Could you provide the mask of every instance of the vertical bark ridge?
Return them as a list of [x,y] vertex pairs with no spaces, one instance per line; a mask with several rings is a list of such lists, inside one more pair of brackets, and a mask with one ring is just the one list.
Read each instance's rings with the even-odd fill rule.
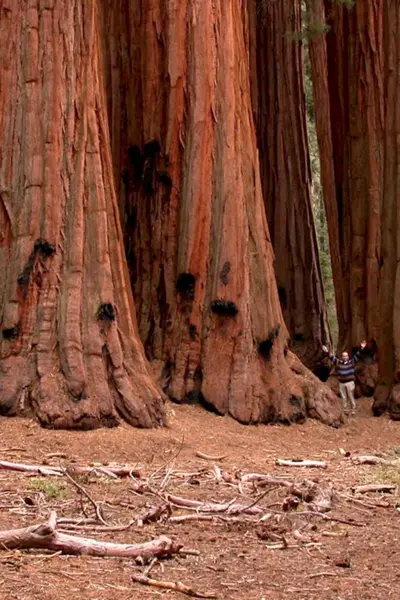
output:
[[[1,413],[12,413],[30,405],[43,425],[54,427],[92,427],[117,424],[119,413],[132,424],[147,427],[162,423],[163,418],[162,395],[152,380],[134,322],[133,308],[122,247],[122,237],[113,184],[108,133],[99,61],[99,18],[96,0],[66,2],[51,0],[26,5],[22,0],[12,4],[9,26],[20,23],[20,31],[14,33],[19,52],[16,70],[18,76],[4,101],[11,122],[17,123],[23,146],[9,144],[2,162],[1,175],[10,197],[10,208],[14,211],[16,226],[11,245],[16,258],[6,277],[4,308],[1,318],[3,334],[0,349]],[[7,135],[7,123],[1,122],[0,139]],[[5,329],[16,327],[16,336],[4,335]],[[3,167],[10,163],[16,164],[12,171]],[[3,51],[7,36],[0,36]]]
[[[111,57],[111,46],[117,43],[118,28],[112,31],[110,43],[105,45],[106,81],[121,81],[132,104],[126,104],[133,121],[125,134],[121,124],[110,118],[111,139],[126,139],[126,145],[136,157],[136,165],[126,159],[119,169],[126,169],[127,189],[122,189],[120,202],[125,230],[125,241],[131,250],[129,258],[140,332],[153,367],[163,374],[164,390],[177,401],[204,401],[221,414],[229,413],[242,422],[292,421],[304,419],[307,411],[331,423],[339,420],[338,400],[314,380],[305,381],[301,368],[286,348],[287,334],[280,308],[273,267],[273,255],[263,203],[257,147],[251,106],[246,22],[247,7],[237,0],[158,3],[149,0],[142,5],[125,4],[129,23],[136,23],[127,36],[140,41],[138,53],[130,53],[130,67],[113,76],[109,73],[122,61]],[[157,102],[148,110],[143,100],[143,111],[135,110],[137,98],[150,98],[149,86]],[[119,112],[112,103],[121,101],[107,85],[109,116]],[[152,138],[159,142],[155,156],[149,161],[147,144]],[[118,40],[120,57],[128,43],[123,37]],[[151,63],[144,59],[157,44]],[[164,278],[164,289],[159,284],[160,272]],[[101,9],[113,8],[105,1]],[[117,24],[117,17],[108,21]]]
[[297,37],[301,30],[300,2],[296,0],[259,4],[253,0],[248,1],[251,25],[249,38],[252,87],[252,99],[261,159],[261,174],[264,198],[275,256],[275,269],[283,313],[292,341],[292,348],[307,366],[314,367],[321,356],[321,345],[331,340],[324,302],[324,295],[318,255],[318,250],[311,201],[311,175],[308,152],[301,44]]

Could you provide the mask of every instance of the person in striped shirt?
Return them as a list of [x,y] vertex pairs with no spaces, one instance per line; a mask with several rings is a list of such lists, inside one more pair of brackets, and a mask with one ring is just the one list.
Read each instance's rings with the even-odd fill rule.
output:
[[366,341],[363,341],[360,345],[361,349],[357,351],[351,359],[350,359],[347,351],[342,352],[341,359],[331,353],[326,346],[322,346],[322,349],[334,365],[339,382],[339,389],[344,413],[348,414],[350,411],[353,416],[356,410],[356,406],[354,397],[355,381],[355,365],[360,357],[360,353],[366,346]]

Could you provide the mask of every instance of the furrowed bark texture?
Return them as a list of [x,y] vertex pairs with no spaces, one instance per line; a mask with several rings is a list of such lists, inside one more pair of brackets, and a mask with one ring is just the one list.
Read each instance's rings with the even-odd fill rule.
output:
[[291,356],[286,350],[287,332],[283,321],[273,269],[273,256],[263,204],[257,149],[251,106],[246,31],[247,7],[237,0],[177,0],[165,1],[147,0],[141,4],[102,1],[102,21],[110,24],[109,36],[103,41],[115,178],[120,182],[120,201],[131,276],[141,336],[152,364],[162,370],[165,390],[174,399],[206,402],[222,414],[228,413],[241,422],[259,422],[303,420],[307,410],[329,423],[338,422],[339,410],[337,399],[322,385],[312,394],[305,378],[290,363]]
[[[328,67],[329,100],[339,237],[339,247],[342,258],[341,281],[343,307],[339,312],[339,347],[353,347],[363,338],[376,339],[378,333],[379,299],[380,222],[383,188],[383,137],[384,115],[383,88],[383,40],[382,17],[384,0],[357,1],[351,10],[331,0],[325,0],[325,7],[330,29],[326,36]],[[316,104],[317,120],[320,124],[320,140],[323,135],[320,122],[327,117],[326,101]],[[331,160],[329,142],[328,146],[321,154],[324,173]],[[325,174],[324,183],[329,205],[333,194],[330,173],[328,180]],[[330,229],[332,251],[335,256],[337,239]],[[317,90],[320,74],[315,69],[314,78]],[[338,266],[336,261],[332,261],[334,273]],[[336,273],[334,280],[337,287],[338,278]],[[320,42],[320,52],[324,51]],[[327,218],[333,220],[333,214]]]
[[[336,192],[333,146],[329,95],[326,35],[315,35],[308,38],[308,46],[311,70],[315,124],[319,151],[320,165],[320,172],[329,240],[329,246],[335,295],[336,312],[338,321],[342,328],[345,321],[344,314],[344,289],[342,283],[343,276],[342,269],[338,211]],[[306,0],[309,22],[321,24],[326,23],[324,0]]]
[[400,107],[399,103],[400,83],[399,63],[400,59],[400,4],[394,0],[386,0],[384,4],[385,58],[385,98],[386,104],[385,127],[385,154],[384,189],[381,230],[382,248],[380,282],[380,314],[378,343],[379,347],[379,369],[378,384],[375,394],[373,409],[375,414],[379,415],[388,407],[391,417],[400,420],[400,307],[399,303],[400,293],[400,237],[399,233],[400,203],[399,197],[400,191]]
[[303,66],[302,45],[295,37],[301,30],[301,2],[297,0],[283,0],[279,2],[265,3],[249,0],[249,36],[253,107],[260,153],[261,179],[271,238],[275,254],[275,271],[282,310],[291,338],[291,348],[307,367],[314,368],[321,357],[321,346],[331,341],[325,306],[316,235],[311,204],[311,176],[306,125],[306,112],[303,79]]
[[20,0],[0,0],[0,144],[0,231],[0,319],[2,334],[0,341],[0,410],[2,414],[13,414],[31,405],[42,425],[50,427],[74,427],[87,428],[116,425],[120,414],[131,424],[148,427],[161,423],[163,418],[162,395],[153,382],[136,326],[113,181],[106,108],[99,58],[99,25],[97,0],[43,0],[39,3]]

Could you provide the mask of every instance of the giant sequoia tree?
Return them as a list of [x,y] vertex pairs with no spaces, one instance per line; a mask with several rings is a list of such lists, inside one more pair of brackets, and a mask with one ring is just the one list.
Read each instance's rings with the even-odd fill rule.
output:
[[299,38],[302,29],[300,0],[288,0],[277,2],[260,2],[249,0],[249,37],[251,68],[252,98],[260,152],[261,177],[268,222],[275,255],[275,270],[280,300],[284,316],[291,338],[291,347],[306,365],[312,368],[321,356],[321,345],[330,342],[330,334],[327,320],[311,201],[311,177],[306,126],[306,111],[303,78],[303,62],[302,45]]
[[[361,338],[376,339],[378,334],[379,307],[380,218],[383,188],[383,129],[384,125],[383,66],[383,31],[382,26],[383,0],[358,1],[350,8],[351,3],[335,0],[307,0],[310,24],[310,51],[315,99],[316,124],[321,156],[321,173],[327,212],[339,327],[339,347],[355,345]],[[325,40],[320,30],[326,19],[329,27]]]
[[115,196],[101,70],[99,66],[99,33],[96,0],[44,0],[39,3],[20,0],[0,0],[0,7],[0,162],[0,320],[2,332],[0,346],[0,409],[2,414],[12,414],[31,404],[42,424],[54,427],[91,427],[116,424],[119,414],[136,426],[152,426],[163,421],[162,395],[153,381],[138,335],[122,244],[122,236]]
[[400,149],[399,145],[400,127],[400,107],[399,103],[400,85],[400,3],[396,0],[385,0],[384,7],[385,49],[385,107],[386,111],[385,126],[385,143],[384,194],[381,230],[382,246],[380,268],[380,311],[378,343],[379,347],[379,379],[374,402],[374,413],[379,416],[388,406],[392,418],[400,419],[400,307],[399,303],[400,293],[400,235],[399,231],[400,207]]
[[[126,0],[48,0],[31,9],[22,2],[0,0],[2,80],[7,80],[7,95],[0,95],[1,183],[2,200],[0,217],[5,230],[0,252],[4,276],[1,289],[1,411],[14,411],[25,401],[32,405],[43,425],[87,427],[116,422],[118,412],[132,424],[149,426],[162,421],[161,395],[152,379],[138,337],[129,282],[133,288],[140,334],[152,366],[162,371],[164,390],[175,399],[200,400],[244,422],[304,420],[306,412],[333,424],[340,417],[337,399],[311,376],[287,349],[287,333],[282,316],[273,268],[273,256],[263,204],[256,138],[252,115],[246,41],[247,10],[239,0],[145,0],[139,4]],[[129,274],[125,263],[124,242],[128,258]]]

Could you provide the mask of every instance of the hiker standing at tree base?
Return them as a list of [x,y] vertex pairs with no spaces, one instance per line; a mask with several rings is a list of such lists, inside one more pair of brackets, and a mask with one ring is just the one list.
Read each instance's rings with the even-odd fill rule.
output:
[[[327,354],[330,361],[335,365],[335,369],[339,382],[339,389],[344,413],[354,415],[356,411],[356,407],[354,395],[355,385],[355,365],[358,361],[360,357],[360,350],[357,351],[351,359],[350,359],[347,351],[342,352],[340,359],[336,356],[329,352],[327,346],[322,346],[322,350]],[[360,345],[362,350],[366,347],[366,343],[364,340]]]

